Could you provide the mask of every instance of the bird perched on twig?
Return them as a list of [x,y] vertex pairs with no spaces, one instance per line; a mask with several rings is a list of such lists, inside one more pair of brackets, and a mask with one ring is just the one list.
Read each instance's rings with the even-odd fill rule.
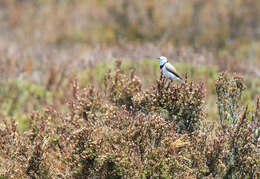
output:
[[181,82],[183,81],[181,77],[176,70],[174,66],[169,63],[166,57],[163,56],[156,58],[160,60],[160,68],[162,73],[167,77],[172,80],[177,80]]

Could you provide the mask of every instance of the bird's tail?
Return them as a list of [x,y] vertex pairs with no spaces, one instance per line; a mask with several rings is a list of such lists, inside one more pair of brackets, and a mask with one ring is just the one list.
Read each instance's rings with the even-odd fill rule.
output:
[[178,81],[182,83],[184,83],[184,80],[180,78],[178,78]]

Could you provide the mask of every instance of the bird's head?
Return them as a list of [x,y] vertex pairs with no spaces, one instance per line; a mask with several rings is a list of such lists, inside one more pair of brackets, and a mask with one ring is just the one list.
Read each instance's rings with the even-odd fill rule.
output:
[[161,57],[156,58],[160,60],[160,65],[162,65],[168,62],[167,58],[164,56],[159,56]]

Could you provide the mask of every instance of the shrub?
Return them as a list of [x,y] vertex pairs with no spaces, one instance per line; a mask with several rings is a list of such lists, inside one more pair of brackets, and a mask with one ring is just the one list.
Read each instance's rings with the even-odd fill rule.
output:
[[183,83],[170,83],[162,76],[150,90],[141,90],[141,84],[133,74],[121,74],[120,62],[117,62],[117,71],[113,76],[110,72],[106,77],[105,89],[92,86],[81,90],[76,80],[72,86],[72,97],[68,103],[69,111],[62,113],[50,107],[43,111],[33,113],[29,122],[29,130],[24,133],[18,132],[14,118],[10,122],[4,117],[5,124],[0,128],[0,160],[0,173],[0,177],[33,178],[173,178],[259,178],[260,174],[259,137],[259,121],[260,99],[257,99],[256,109],[250,111],[247,106],[240,108],[242,92],[245,89],[242,78],[225,74],[220,74],[216,83],[217,97],[220,118],[213,121],[206,120],[204,105],[205,91],[203,84],[196,84],[185,79]]
[[200,120],[203,120],[205,116],[204,105],[205,91],[203,83],[197,85],[192,82],[187,82],[187,80],[183,83],[180,84],[176,83],[169,83],[165,77],[161,76],[160,80],[158,80],[156,85],[152,89],[145,92],[141,94],[139,94],[134,98],[136,107],[139,110],[144,111],[148,113],[154,110],[160,112],[166,111],[166,119],[177,123],[179,127],[178,132],[184,131],[191,133],[198,128]]
[[135,94],[141,91],[141,84],[139,79],[135,76],[133,70],[130,75],[122,74],[120,69],[121,63],[121,61],[117,61],[117,68],[116,72],[112,78],[110,73],[106,74],[105,81],[106,93],[108,93],[110,100],[120,106],[125,105],[129,108],[133,106],[133,104],[132,99]]
[[219,109],[219,123],[213,122],[218,125],[214,126],[209,126],[208,129],[202,131],[197,135],[192,137],[193,147],[196,148],[192,151],[197,151],[200,153],[193,152],[194,157],[200,157],[200,162],[196,165],[201,167],[199,171],[198,170],[199,177],[206,176],[228,178],[258,178],[260,174],[259,171],[259,136],[258,132],[259,128],[259,98],[257,99],[257,103],[255,111],[250,112],[247,107],[241,107],[241,99],[242,93],[245,88],[242,77],[235,76],[231,76],[225,73],[220,74],[216,83],[217,98],[217,102]]
[[217,102],[218,106],[219,114],[221,123],[229,123],[231,127],[236,124],[240,115],[242,111],[241,103],[240,102],[242,94],[242,93],[245,89],[245,86],[242,78],[238,76],[232,77],[231,77],[225,73],[221,73],[219,77],[216,82],[216,89],[218,100]]

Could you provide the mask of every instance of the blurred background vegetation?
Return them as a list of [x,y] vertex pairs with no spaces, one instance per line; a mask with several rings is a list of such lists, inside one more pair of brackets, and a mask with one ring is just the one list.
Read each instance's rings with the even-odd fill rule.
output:
[[163,0],[159,1],[151,0],[116,0],[61,0],[1,0],[0,5],[0,88],[1,116],[16,117],[26,123],[26,115],[33,110],[37,110],[46,105],[53,105],[58,109],[65,109],[64,104],[68,95],[71,81],[77,77],[82,88],[91,83],[102,85],[106,71],[113,66],[111,62],[118,58],[124,60],[123,69],[135,68],[145,87],[149,87],[152,82],[159,78],[159,63],[149,58],[163,55],[169,57],[183,75],[187,73],[189,79],[196,81],[204,81],[208,90],[207,99],[208,111],[213,118],[216,113],[215,94],[214,84],[216,79],[216,74],[220,71],[226,71],[239,73],[243,75],[248,89],[244,96],[245,102],[251,104],[260,92],[260,2],[253,0],[214,0],[210,1],[198,0]]
[[[172,44],[176,46],[185,45],[192,46],[196,48],[204,48],[211,49],[218,52],[226,49],[233,53],[248,47],[253,47],[253,50],[259,48],[260,28],[259,22],[260,20],[259,2],[252,0],[215,0],[211,1],[195,0],[165,0],[159,1],[151,0],[137,1],[119,0],[115,2],[112,0],[50,0],[1,0],[1,33],[24,45],[34,45],[45,44],[59,46],[80,44],[95,45],[100,44],[105,45],[111,45],[129,43],[144,43],[148,42],[164,44]],[[251,51],[252,55],[258,55]]]

